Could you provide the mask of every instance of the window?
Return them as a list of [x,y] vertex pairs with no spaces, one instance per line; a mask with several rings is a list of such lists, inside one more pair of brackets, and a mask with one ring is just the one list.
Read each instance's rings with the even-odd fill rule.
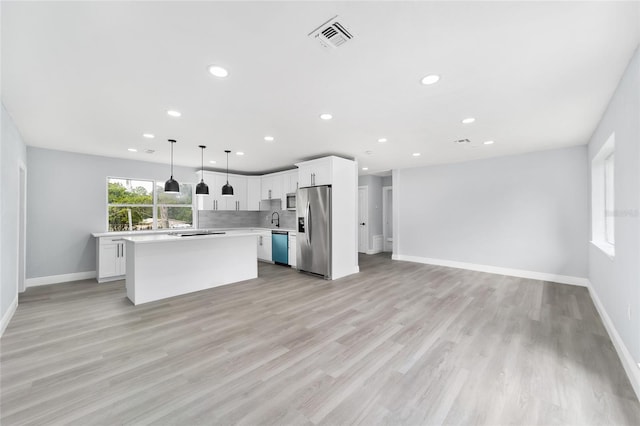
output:
[[181,193],[177,194],[164,193],[164,183],[147,180],[139,180],[123,178],[107,178],[107,205],[108,231],[134,231],[177,228],[192,228],[194,221],[193,194],[193,185],[186,183],[180,184]]
[[591,172],[592,182],[592,244],[599,248],[612,258],[615,254],[615,194],[614,190],[615,158],[614,152],[615,148],[615,134],[611,134],[600,150],[595,156],[592,161],[592,168]]
[[153,181],[112,178],[108,178],[107,182],[108,202],[108,231],[115,231],[138,230],[153,229],[154,185]]
[[614,154],[612,153],[605,159],[604,170],[604,177],[605,183],[604,188],[605,226],[605,239],[610,245],[615,245],[614,222],[614,211],[615,213],[614,204]]
[[168,194],[164,192],[164,184],[156,183],[157,203],[157,229],[182,228],[191,228],[193,225],[193,189],[191,184],[180,184],[180,193],[176,194],[170,193]]

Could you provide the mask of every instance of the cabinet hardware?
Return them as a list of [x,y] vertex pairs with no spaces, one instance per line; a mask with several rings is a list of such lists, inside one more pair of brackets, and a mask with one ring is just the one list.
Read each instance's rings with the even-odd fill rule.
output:
[[268,191],[268,199],[271,199],[272,197],[272,191],[270,188]]

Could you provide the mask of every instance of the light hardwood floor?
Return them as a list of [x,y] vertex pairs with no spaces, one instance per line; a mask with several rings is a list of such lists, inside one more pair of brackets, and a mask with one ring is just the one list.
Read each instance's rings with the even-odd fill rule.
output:
[[1,422],[3,426],[26,424],[154,424],[183,425],[206,424],[410,424],[545,424],[640,424],[640,407],[586,288],[390,260],[387,255],[360,256],[361,274],[329,283],[279,266],[260,264],[258,279],[135,307],[125,297],[124,281],[103,284],[87,281],[32,288],[21,295],[19,308],[1,340]]

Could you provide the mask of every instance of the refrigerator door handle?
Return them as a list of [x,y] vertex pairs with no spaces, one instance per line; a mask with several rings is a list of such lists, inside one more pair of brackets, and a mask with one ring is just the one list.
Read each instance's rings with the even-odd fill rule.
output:
[[311,204],[308,200],[307,203],[307,221],[306,219],[307,225],[307,245],[311,246]]

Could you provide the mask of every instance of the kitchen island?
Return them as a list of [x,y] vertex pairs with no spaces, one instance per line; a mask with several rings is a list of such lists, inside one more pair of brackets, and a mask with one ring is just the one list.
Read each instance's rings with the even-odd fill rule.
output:
[[183,236],[177,234],[163,234],[130,236],[122,237],[126,245],[126,285],[127,297],[136,305],[246,280],[257,278],[257,259],[256,234],[249,232],[235,232],[231,233],[211,233],[200,235],[189,233]]

